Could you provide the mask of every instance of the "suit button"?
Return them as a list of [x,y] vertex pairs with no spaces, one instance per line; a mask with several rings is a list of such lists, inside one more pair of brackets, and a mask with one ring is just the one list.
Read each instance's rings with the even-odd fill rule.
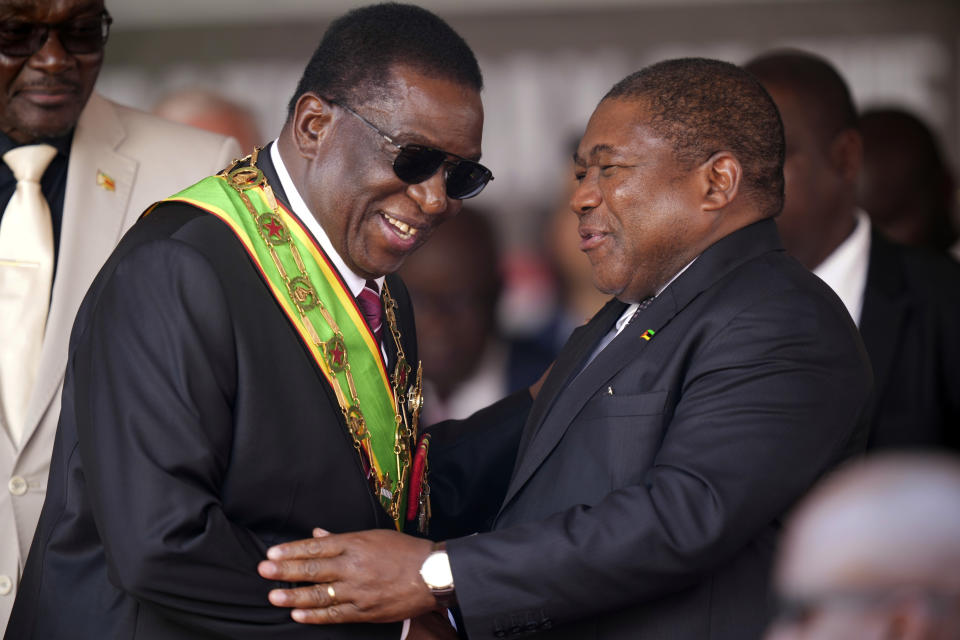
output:
[[10,594],[13,588],[13,581],[9,576],[5,575],[0,575],[0,595],[4,596]]
[[8,489],[10,493],[16,496],[20,496],[25,494],[27,490],[27,482],[23,477],[15,476],[8,481]]

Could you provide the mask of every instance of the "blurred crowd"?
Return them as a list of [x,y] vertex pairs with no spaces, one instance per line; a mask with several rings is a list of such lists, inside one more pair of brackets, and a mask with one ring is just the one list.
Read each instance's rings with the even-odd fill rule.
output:
[[[785,251],[834,290],[860,335],[874,375],[865,458],[844,466],[812,490],[785,521],[785,534],[773,577],[776,616],[768,638],[895,638],[943,640],[960,638],[960,270],[960,190],[938,135],[921,117],[902,106],[856,106],[846,81],[829,61],[809,51],[777,50],[738,63],[762,84],[778,108],[786,136],[784,206],[775,222]],[[51,248],[42,252],[43,277],[28,286],[43,293],[39,337],[27,338],[15,358],[30,358],[29,383],[50,381],[14,409],[13,391],[5,390],[6,421],[24,425],[11,435],[4,468],[10,488],[0,512],[7,534],[0,563],[0,599],[14,592],[39,514],[66,363],[66,338],[84,291],[122,233],[148,205],[191,183],[170,179],[147,190],[123,182],[126,174],[156,178],[170,165],[204,175],[272,141],[259,132],[248,106],[231,101],[209,88],[188,88],[163,97],[148,116],[113,104],[92,92],[110,25],[108,12],[98,13],[90,34],[62,31],[56,48],[45,39],[67,19],[53,8],[41,23],[47,31],[34,51],[25,39],[20,50],[0,32],[0,71],[14,77],[7,58],[27,55],[38,73],[58,74],[56,56],[77,55],[88,68],[72,104],[53,125],[33,122],[3,130],[2,153],[39,140],[49,149],[51,172],[41,182],[53,225],[43,230]],[[542,194],[541,211],[488,210],[481,199],[469,202],[398,268],[412,303],[423,378],[422,426],[463,419],[513,393],[538,386],[574,330],[588,322],[611,298],[598,290],[572,201],[578,185],[573,160],[583,131],[568,133],[570,162],[555,192]],[[118,191],[134,193],[129,210],[119,214],[97,248],[70,239],[86,230],[70,213],[84,197],[92,201]],[[92,132],[91,148],[123,130],[152,132],[128,135],[126,156],[164,157],[163,166],[142,165],[139,171],[92,155],[79,197],[73,172]],[[534,217],[541,231],[538,247],[517,246],[503,239],[499,218],[521,215]],[[23,175],[4,165],[1,186],[11,203]],[[10,315],[2,325],[7,344],[21,331]],[[39,456],[27,465],[26,445],[34,429]],[[82,271],[79,294],[66,292],[68,277]],[[163,144],[193,134],[194,141],[171,150]],[[9,390],[13,360],[7,360],[0,375]],[[14,502],[31,490],[36,494],[28,509]],[[217,133],[207,137],[160,119]],[[55,330],[60,336],[55,355],[49,343]],[[44,107],[45,113],[57,112],[57,97]],[[13,213],[4,215],[5,231],[13,226]]]

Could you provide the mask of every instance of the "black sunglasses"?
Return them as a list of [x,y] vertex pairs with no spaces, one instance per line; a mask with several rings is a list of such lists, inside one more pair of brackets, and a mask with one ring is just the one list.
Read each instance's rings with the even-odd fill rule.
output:
[[81,17],[58,23],[40,23],[17,20],[0,21],[0,54],[10,57],[30,57],[42,48],[47,41],[50,31],[56,31],[60,43],[67,52],[74,54],[90,54],[100,52],[107,40],[113,19],[105,9],[99,14],[91,16]]
[[446,165],[445,174],[445,187],[448,198],[460,200],[471,198],[479,194],[493,177],[492,172],[481,164],[446,151],[432,147],[416,144],[397,144],[389,135],[348,107],[338,102],[327,99],[327,101],[340,107],[360,120],[382,137],[399,152],[393,163],[394,172],[399,179],[409,184],[417,184],[433,176],[441,166]]

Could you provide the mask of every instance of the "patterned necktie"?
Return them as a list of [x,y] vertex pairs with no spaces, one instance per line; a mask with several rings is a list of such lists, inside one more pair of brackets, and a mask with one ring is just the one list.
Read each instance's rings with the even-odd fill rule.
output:
[[0,337],[0,405],[6,424],[15,443],[19,443],[26,428],[26,412],[40,357],[50,298],[54,259],[52,223],[49,207],[42,193],[39,181],[57,150],[48,144],[16,147],[4,154],[3,159],[11,169],[17,181],[16,189],[5,210],[0,226]]
[[366,320],[368,325],[380,344],[381,341],[383,314],[383,307],[380,299],[379,288],[376,282],[372,280],[367,280],[363,289],[357,297],[357,303]]
[[633,322],[643,310],[645,310],[651,304],[655,297],[651,296],[651,297],[646,298],[640,302],[637,308],[628,320],[628,324]]

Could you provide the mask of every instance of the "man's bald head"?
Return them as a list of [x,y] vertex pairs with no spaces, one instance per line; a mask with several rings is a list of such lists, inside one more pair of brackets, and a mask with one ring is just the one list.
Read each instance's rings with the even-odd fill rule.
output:
[[913,635],[879,637],[939,638],[960,637],[960,460],[941,454],[881,456],[847,467],[822,483],[804,500],[788,524],[775,575],[777,592],[787,603],[794,602],[793,614],[803,613],[773,638],[872,638],[874,633],[911,630]]

